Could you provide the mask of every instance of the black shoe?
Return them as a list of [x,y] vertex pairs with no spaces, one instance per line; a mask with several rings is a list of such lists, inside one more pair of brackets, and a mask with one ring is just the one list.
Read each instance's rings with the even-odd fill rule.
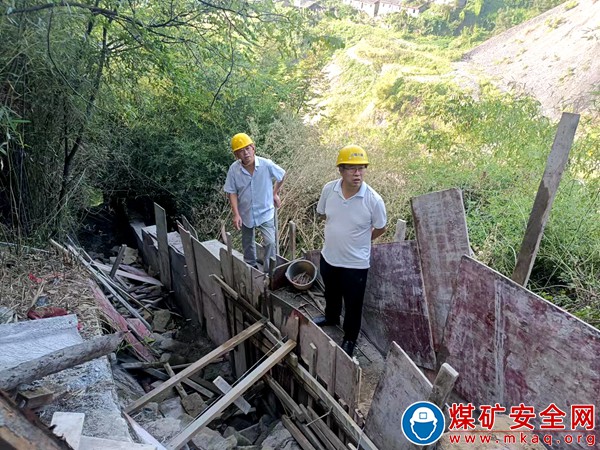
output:
[[318,316],[313,319],[313,321],[316,325],[321,327],[326,326],[336,325],[340,324],[329,320],[324,316]]
[[355,341],[343,340],[341,347],[351,358],[356,344]]

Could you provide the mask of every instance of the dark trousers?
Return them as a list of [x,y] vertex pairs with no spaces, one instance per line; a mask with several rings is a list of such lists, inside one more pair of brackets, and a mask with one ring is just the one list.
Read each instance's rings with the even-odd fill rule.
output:
[[320,270],[325,286],[325,292],[326,306],[325,315],[328,321],[332,323],[338,323],[342,308],[342,298],[344,302],[345,314],[343,324],[344,333],[345,333],[344,339],[355,342],[358,337],[361,325],[363,301],[367,279],[368,269],[357,269],[338,267],[330,265],[321,254],[320,263]]

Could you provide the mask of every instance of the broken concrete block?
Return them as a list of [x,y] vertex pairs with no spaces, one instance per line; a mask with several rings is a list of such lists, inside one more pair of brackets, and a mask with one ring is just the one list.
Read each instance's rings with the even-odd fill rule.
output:
[[241,436],[242,435],[252,443],[253,443],[257,440],[259,436],[261,431],[261,427],[260,424],[256,424],[252,426],[244,429],[240,431]]
[[125,248],[122,264],[130,265],[136,262],[138,258],[138,251],[139,250],[128,247]]
[[220,450],[233,450],[236,446],[236,441],[234,437],[224,438],[221,434],[216,431],[206,427],[200,430],[200,432],[193,437],[192,443],[201,449]]
[[132,417],[139,423],[144,423],[154,421],[162,417],[160,412],[158,403],[154,402],[150,402],[145,405]]
[[155,332],[165,332],[166,328],[170,321],[171,317],[170,311],[166,310],[158,310],[154,313],[154,317],[152,325]]
[[262,443],[261,450],[301,450],[301,447],[297,443],[290,433],[280,420]]
[[181,403],[186,412],[193,417],[197,416],[204,410],[206,406],[204,401],[201,396],[197,393],[193,393],[182,399],[181,398]]
[[159,405],[159,409],[164,417],[171,417],[176,419],[183,415],[185,412],[180,400],[177,396],[163,401]]
[[223,434],[223,436],[227,438],[228,437],[233,436],[236,440],[237,446],[248,446],[252,444],[252,442],[245,437],[233,427],[228,427]]
[[47,404],[53,400],[54,396],[54,391],[47,388],[48,387],[40,386],[40,387],[21,390],[18,393],[18,401],[25,401],[25,406],[30,409],[34,409]]
[[186,350],[189,346],[189,345],[171,338],[166,338],[165,339],[163,335],[163,340],[159,344],[159,348],[164,351],[175,352],[182,352]]
[[154,437],[162,443],[170,441],[175,436],[184,428],[180,420],[170,417],[165,417],[145,424],[145,429]]
[[[175,390],[174,388],[170,388],[158,394],[154,399],[157,403],[159,403],[167,399],[176,395]],[[161,381],[155,381],[150,385],[152,389],[154,389],[160,386],[163,382]]]

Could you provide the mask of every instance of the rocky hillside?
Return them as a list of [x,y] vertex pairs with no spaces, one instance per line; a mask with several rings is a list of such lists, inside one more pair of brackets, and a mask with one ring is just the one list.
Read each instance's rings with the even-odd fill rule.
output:
[[555,118],[563,111],[584,112],[600,115],[600,0],[571,0],[535,18],[509,30],[487,41],[466,54],[465,59],[470,65],[472,70],[489,77],[503,89],[526,93],[533,96],[539,100],[546,115]]

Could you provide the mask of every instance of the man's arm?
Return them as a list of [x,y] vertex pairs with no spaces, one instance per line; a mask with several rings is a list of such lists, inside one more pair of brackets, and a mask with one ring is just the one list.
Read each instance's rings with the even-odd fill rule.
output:
[[277,209],[281,206],[281,201],[279,195],[279,191],[281,188],[283,184],[285,179],[285,174],[284,176],[280,181],[276,181],[273,190],[273,194],[274,204]]
[[242,225],[242,221],[241,217],[239,213],[238,204],[238,198],[237,194],[233,193],[229,193],[228,195],[231,206],[231,207],[233,214],[233,221],[234,225],[237,230],[240,230]]
[[386,227],[384,227],[379,229],[375,228],[372,229],[372,233],[371,240],[375,240],[376,239],[385,233],[386,229]]

